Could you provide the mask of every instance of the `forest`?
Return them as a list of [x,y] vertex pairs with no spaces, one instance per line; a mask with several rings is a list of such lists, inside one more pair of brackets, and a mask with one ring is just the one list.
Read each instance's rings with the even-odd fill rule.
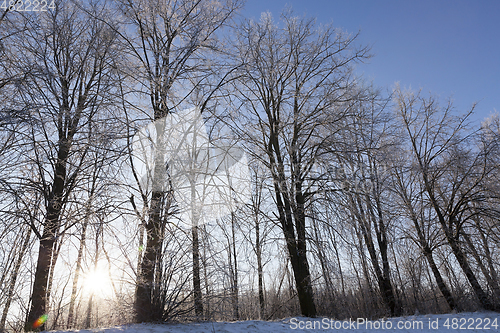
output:
[[27,9],[29,1],[4,1],[0,17],[0,331],[12,332],[92,328],[126,323],[267,320],[293,316],[343,318],[383,318],[419,313],[442,313],[483,310],[500,312],[500,116],[493,115],[480,122],[474,120],[475,107],[458,111],[450,101],[426,92],[398,86],[377,87],[356,73],[357,66],[372,57],[370,47],[358,43],[358,35],[285,8],[279,17],[264,12],[258,20],[242,17],[240,0],[56,0],[37,11]]

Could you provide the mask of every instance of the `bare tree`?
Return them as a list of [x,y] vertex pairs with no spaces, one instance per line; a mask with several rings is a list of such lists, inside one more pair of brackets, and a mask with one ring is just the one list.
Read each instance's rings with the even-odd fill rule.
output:
[[483,181],[496,169],[488,162],[489,149],[475,149],[473,143],[473,136],[467,132],[467,121],[472,111],[461,117],[453,117],[451,105],[441,109],[434,98],[426,99],[417,94],[396,89],[396,94],[397,111],[409,139],[412,153],[428,202],[434,211],[445,238],[482,307],[488,310],[498,310],[498,304],[490,298],[481,285],[468,257],[463,242],[467,237],[466,225],[475,215],[470,206],[484,201],[485,192],[481,190]]
[[40,191],[45,201],[45,216],[39,228],[33,223],[29,224],[40,242],[38,259],[33,284],[30,309],[26,322],[25,330],[31,330],[34,322],[47,311],[50,272],[54,269],[56,258],[55,253],[60,237],[71,224],[63,222],[61,214],[82,170],[90,137],[93,135],[91,123],[99,108],[103,108],[106,94],[111,85],[110,78],[111,68],[108,59],[113,50],[113,33],[105,26],[90,18],[75,6],[66,5],[35,17],[25,16],[25,23],[28,28],[21,34],[16,35],[16,51],[19,56],[14,66],[18,71],[26,73],[26,79],[17,86],[18,100],[32,117],[30,127],[23,139],[32,150],[27,156],[27,163],[31,163],[38,173],[39,184],[22,178],[17,178],[22,182]]
[[278,27],[269,13],[263,14],[260,22],[246,22],[238,32],[238,56],[242,66],[241,79],[238,86],[242,107],[249,114],[245,129],[240,130],[242,138],[248,141],[252,151],[257,147],[259,152],[264,152],[262,162],[270,170],[274,184],[274,198],[292,267],[302,314],[313,318],[316,314],[310,270],[307,256],[306,221],[306,212],[314,191],[315,177],[311,172],[314,166],[320,163],[332,134],[325,130],[327,124],[333,123],[342,117],[343,109],[335,107],[353,96],[347,93],[354,83],[351,76],[351,65],[367,56],[366,49],[353,47],[355,36],[349,36],[329,26],[318,29],[313,20],[297,17],[289,12],[285,12],[280,23],[284,28]]
[[[194,91],[200,91],[200,86],[211,72],[206,51],[216,49],[216,32],[229,21],[240,4],[236,1],[225,1],[216,6],[200,1],[169,0],[161,1],[143,1],[123,0],[118,5],[132,34],[122,34],[124,44],[128,48],[132,66],[131,79],[139,94],[147,97],[150,101],[149,107],[153,113],[151,119],[157,122],[171,113],[180,105],[187,102]],[[137,282],[135,311],[139,322],[145,321],[158,320],[162,317],[162,308],[154,302],[157,297],[154,286],[160,282],[155,280],[155,271],[161,256],[162,238],[166,217],[160,213],[170,208],[164,207],[166,190],[155,188],[149,196],[144,189],[140,189],[140,195],[148,213],[145,222],[146,242],[140,263]],[[202,316],[201,290],[199,272],[199,244],[197,230],[193,228],[193,285],[195,297],[195,311],[197,316]],[[152,182],[157,185],[166,177],[165,168],[169,163],[158,149],[155,158],[155,167]],[[157,142],[157,147],[162,146],[162,142]],[[162,133],[159,127],[157,132]]]

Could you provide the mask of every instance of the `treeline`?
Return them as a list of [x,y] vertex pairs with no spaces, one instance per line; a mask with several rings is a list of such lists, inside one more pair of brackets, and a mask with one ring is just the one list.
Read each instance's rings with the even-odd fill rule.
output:
[[[110,2],[55,2],[55,8],[44,12],[20,12],[10,5],[0,15],[0,248],[0,330],[31,330],[91,327],[144,321],[270,319],[294,315],[371,318],[429,312],[500,310],[499,250],[500,236],[500,118],[495,115],[478,124],[472,121],[474,108],[463,112],[431,96],[395,86],[389,95],[363,81],[354,71],[357,64],[370,58],[369,49],[357,43],[357,36],[286,10],[276,19],[264,12],[258,21],[237,16],[243,4],[236,0],[207,1],[175,0],[117,0]],[[91,271],[108,274],[108,293],[89,286]],[[174,156],[164,148],[177,145]]]

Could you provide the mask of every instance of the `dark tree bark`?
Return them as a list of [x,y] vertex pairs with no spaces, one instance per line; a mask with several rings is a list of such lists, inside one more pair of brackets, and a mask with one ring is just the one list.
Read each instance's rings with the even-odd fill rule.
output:
[[196,225],[192,227],[192,241],[193,263],[193,286],[194,304],[195,314],[198,319],[203,319],[203,307],[201,287],[200,268],[200,254],[199,247],[198,226]]
[[[60,138],[60,143],[53,177],[54,181],[51,192],[48,197],[47,212],[45,220],[43,232],[40,241],[39,252],[33,285],[33,291],[31,297],[31,305],[25,328],[28,331],[32,330],[36,320],[47,313],[47,307],[48,297],[47,292],[49,272],[52,262],[53,251],[56,244],[56,238],[60,229],[60,219],[59,219],[63,204],[63,200],[66,178],[66,165],[74,129],[69,132],[70,136],[69,138],[64,137]],[[44,323],[39,327],[39,331],[44,329]]]
[[153,191],[150,203],[151,203],[149,219],[145,227],[146,233],[146,246],[143,251],[144,252],[141,263],[135,295],[135,310],[137,314],[139,322],[159,320],[163,312],[153,303],[153,294],[155,279],[154,280],[156,263],[160,255],[161,246],[160,237],[161,234],[159,229],[161,225],[162,198],[164,194],[162,191]]
[[[265,315],[265,302],[264,295],[263,274],[262,253],[261,242],[260,229],[260,225],[259,221],[256,221],[255,230],[255,247],[257,260],[258,282],[259,307],[259,319],[264,321]],[[258,220],[258,215],[256,215],[256,220]]]
[[456,310],[457,306],[455,301],[450,291],[442,277],[442,276],[434,260],[433,256],[432,251],[428,245],[424,245],[423,252],[427,260],[437,284],[438,287],[441,293],[442,294],[451,310]]
[[[288,189],[284,187],[286,180],[279,144],[275,133],[271,129],[268,154],[271,165],[276,165],[275,170],[273,167],[274,193],[276,202],[279,213],[279,220],[284,233],[286,244],[292,267],[302,315],[309,317],[316,317],[316,312],[309,268],[307,257],[305,233],[305,214],[303,211],[294,215],[297,220],[293,220],[294,213],[291,206],[291,201],[288,195]],[[275,124],[272,124],[271,128],[276,128]],[[303,198],[298,194],[299,199]],[[295,230],[297,228],[297,237]],[[300,185],[297,185],[300,189]]]
[[233,265],[231,265],[232,277],[231,275],[232,283],[232,296],[233,316],[234,320],[240,320],[239,309],[239,299],[238,276],[238,270],[236,244],[236,236],[235,232],[236,216],[234,212],[231,212],[231,245],[230,257],[232,256]]

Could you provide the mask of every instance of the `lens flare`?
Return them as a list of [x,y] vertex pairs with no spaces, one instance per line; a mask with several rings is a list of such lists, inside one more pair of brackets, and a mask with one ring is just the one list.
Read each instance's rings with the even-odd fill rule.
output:
[[35,329],[39,327],[45,323],[48,317],[45,313],[44,315],[40,316],[35,322],[34,321],[33,328],[36,328]]

